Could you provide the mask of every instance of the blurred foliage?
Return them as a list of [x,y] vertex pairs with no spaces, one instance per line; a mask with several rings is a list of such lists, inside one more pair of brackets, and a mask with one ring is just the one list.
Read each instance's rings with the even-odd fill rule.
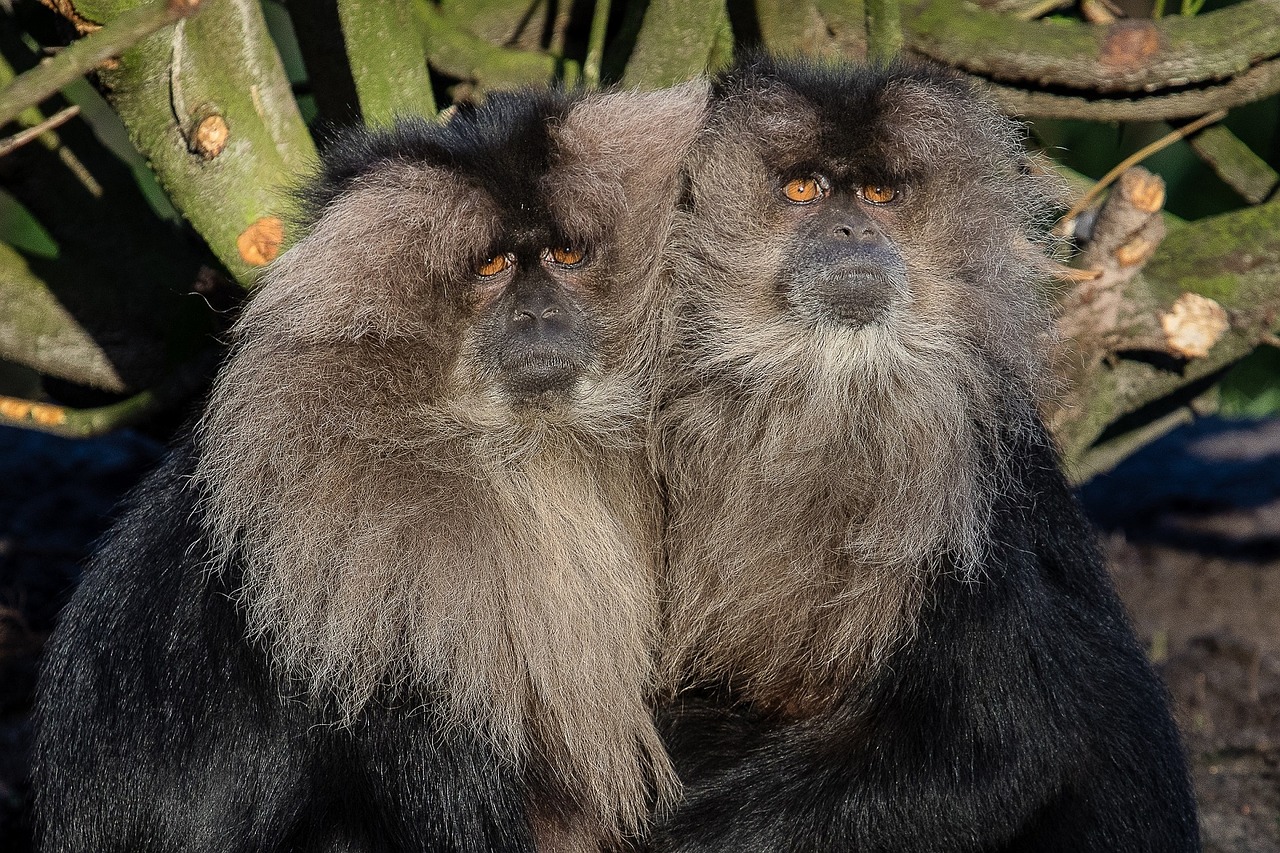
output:
[[[910,55],[944,39],[950,5],[927,0],[612,0],[205,0],[197,17],[172,23],[20,115],[0,131],[7,138],[71,106],[80,111],[71,121],[0,157],[0,252],[0,299],[0,411],[8,420],[77,435],[156,415],[198,396],[233,305],[287,241],[287,189],[303,179],[304,165],[345,125],[482,98],[493,88],[591,80],[598,61],[601,83],[653,87],[717,69],[744,45],[852,59],[903,48]],[[71,42],[109,32],[123,13],[149,5],[139,0],[15,0],[0,7],[0,86]],[[1030,137],[1069,177],[1097,179],[1126,157],[1172,130],[1165,121],[1102,122],[1032,116]],[[1169,222],[1220,216],[1249,206],[1185,140],[1150,156],[1144,164],[1166,180]],[[1267,346],[1219,372],[1222,413],[1250,417],[1280,412],[1280,352]],[[1232,109],[1224,125],[1261,162],[1280,172],[1280,96],[1270,93]],[[49,201],[49,192],[80,182],[102,228],[86,234],[86,223]],[[1063,32],[1077,32],[1100,4],[1037,4]],[[1152,0],[1114,0],[1105,15],[1150,16]],[[52,406],[49,423],[3,405],[6,397]],[[983,0],[978,7],[1016,16],[1033,4],[1016,0]],[[1211,0],[1196,16],[1208,24],[1231,0]],[[107,179],[112,175],[130,175],[131,196]],[[1243,0],[1270,14],[1280,0]],[[868,48],[866,16],[882,27]],[[1133,410],[1116,411],[1111,421],[1128,427]],[[89,321],[107,305],[108,329]],[[1280,62],[1280,37],[1273,53],[1257,63]],[[1167,16],[1193,10],[1171,2]]]

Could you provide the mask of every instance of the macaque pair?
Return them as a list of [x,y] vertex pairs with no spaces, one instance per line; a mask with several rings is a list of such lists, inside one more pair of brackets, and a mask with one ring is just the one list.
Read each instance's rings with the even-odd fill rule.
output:
[[39,696],[35,781],[43,851],[410,851],[550,853],[621,851],[1185,851],[1199,846],[1184,762],[1162,689],[1132,635],[1033,403],[1047,323],[1034,289],[1044,274],[1049,187],[1029,168],[1015,127],[955,77],[922,67],[828,67],[754,57],[711,81],[648,94],[547,92],[498,95],[439,124],[411,120],[336,143],[304,195],[304,235],[273,266],[237,322],[230,352],[199,423],[134,495],[89,568],[48,647]]

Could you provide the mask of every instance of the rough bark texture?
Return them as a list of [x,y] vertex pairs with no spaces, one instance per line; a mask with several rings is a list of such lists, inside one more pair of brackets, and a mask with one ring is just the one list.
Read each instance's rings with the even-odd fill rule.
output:
[[[1280,200],[1194,222],[1176,223],[1156,219],[1115,229],[1122,239],[1107,243],[1107,251],[1118,268],[1126,251],[1142,251],[1133,245],[1152,239],[1150,221],[1169,231],[1144,267],[1126,279],[1113,280],[1111,288],[1092,282],[1082,283],[1067,300],[1062,325],[1068,345],[1058,363],[1065,390],[1051,412],[1050,420],[1078,479],[1119,460],[1109,442],[1090,448],[1116,420],[1150,406],[1149,422],[1169,414],[1154,404],[1170,396],[1164,407],[1170,412],[1204,392],[1203,383],[1252,350],[1280,321]],[[1184,336],[1187,323],[1199,324],[1212,343],[1204,356],[1189,356]],[[1225,313],[1227,325],[1218,337],[1214,334],[1212,309],[1204,313],[1203,303],[1188,301],[1185,294],[1195,294],[1217,304]]]
[[1280,54],[1280,0],[1250,0],[1192,18],[1174,15],[1157,20],[1123,19],[1104,26],[1057,20],[1021,21],[971,5],[963,0],[925,0],[904,6],[904,23],[914,50],[947,65],[997,81],[1016,82],[1041,87],[1065,87],[1099,93],[1149,93],[1200,82],[1214,82],[1230,78]]
[[726,58],[726,46],[731,51],[732,36],[724,3],[714,0],[650,0],[622,82],[628,87],[655,88],[671,85],[712,70]]
[[364,123],[370,126],[387,125],[398,115],[433,115],[436,110],[423,42],[414,25],[414,14],[409,0],[383,0],[377,4],[355,0],[339,0],[337,6],[351,74],[357,91]]
[[[99,73],[137,148],[146,156],[171,199],[210,246],[216,256],[242,284],[252,285],[261,266],[281,248],[270,220],[283,214],[285,190],[312,166],[315,152],[256,0],[209,0],[200,15],[149,37],[121,56],[116,65]],[[126,0],[83,0],[75,5],[81,17],[106,25],[135,4]],[[202,132],[221,123],[222,144],[210,148],[202,143]]]

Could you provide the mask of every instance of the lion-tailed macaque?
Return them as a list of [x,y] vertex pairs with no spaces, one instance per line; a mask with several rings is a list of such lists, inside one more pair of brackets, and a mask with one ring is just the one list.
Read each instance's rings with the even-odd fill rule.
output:
[[674,792],[674,777],[645,702],[652,694],[660,510],[644,439],[658,321],[659,260],[679,194],[678,161],[700,125],[706,90],[694,87],[650,94],[499,94],[440,125],[413,119],[337,142],[304,194],[303,236],[270,269],[235,325],[230,352],[198,425],[136,493],[94,559],[51,640],[40,683],[35,777],[41,847],[48,853],[179,851],[416,851],[580,853],[620,848]]
[[660,712],[664,736],[685,788],[685,800],[652,841],[653,850],[780,853],[907,852],[1166,853],[1198,849],[1197,824],[1185,761],[1163,687],[1143,657],[1037,410],[1049,324],[1036,291],[1048,268],[1047,216],[1055,192],[1022,151],[1020,130],[962,81],[941,71],[904,64],[881,68],[822,65],[754,57],[714,80],[706,126],[689,156],[688,180],[670,254],[675,287],[655,443],[668,501],[666,620],[660,665],[670,698]]

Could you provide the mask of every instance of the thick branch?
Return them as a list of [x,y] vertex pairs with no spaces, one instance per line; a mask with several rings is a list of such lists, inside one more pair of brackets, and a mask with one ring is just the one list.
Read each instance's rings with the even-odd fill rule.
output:
[[448,21],[490,44],[527,52],[536,52],[542,49],[544,32],[550,25],[553,29],[552,10],[568,13],[572,4],[569,0],[433,0]]
[[81,39],[61,51],[52,59],[24,73],[0,94],[0,125],[14,119],[23,109],[37,104],[77,78],[97,67],[109,58],[119,55],[156,31],[194,14],[200,7],[200,0],[162,0],[134,8],[122,14],[108,26]]
[[594,7],[587,51],[583,67],[583,79],[587,85],[594,88],[600,86],[606,32],[611,4],[609,0],[594,0]]
[[650,0],[622,81],[625,86],[645,88],[658,88],[671,85],[708,72],[717,52],[717,43],[728,30],[728,17],[723,0]]
[[777,53],[841,57],[848,59],[861,59],[867,55],[866,16],[862,0],[757,0],[755,7],[762,43]]
[[1248,0],[1214,12],[1191,17],[1172,16],[1156,20],[1123,20],[1106,26],[1066,21],[1020,21],[973,6],[963,0],[923,0],[903,10],[911,48],[942,63],[991,80],[1080,90],[1093,93],[1151,92],[1198,83],[1213,83],[1239,75],[1263,61],[1280,56],[1280,0]]
[[1066,95],[1002,85],[984,81],[984,86],[1006,113],[1023,116],[1100,121],[1151,121],[1193,117],[1219,109],[1228,109],[1259,100],[1280,92],[1280,59],[1263,62],[1222,84],[1164,94],[1158,93],[1143,97],[1107,97]]
[[[288,188],[314,163],[315,151],[256,0],[216,0],[198,17],[178,23],[173,29],[150,36],[99,74],[135,145],[147,158],[169,196],[241,284],[252,284],[260,267],[275,257],[285,237],[278,216]],[[136,4],[131,0],[80,0],[77,12],[89,20],[109,22]]]
[[903,45],[903,34],[898,0],[865,0],[865,12],[868,50],[867,59],[877,63],[886,64],[898,55]]
[[482,92],[531,85],[545,85],[554,78],[557,60],[548,54],[498,47],[472,32],[429,0],[414,0],[413,6],[423,33],[426,53],[433,67],[450,76],[474,82]]
[[434,115],[436,110],[421,32],[409,0],[338,0],[337,4],[351,75],[357,91],[364,123],[369,126],[387,125],[398,115]]
[[[1169,224],[1169,233],[1145,269],[1125,286],[1119,328],[1089,330],[1090,338],[1108,340],[1106,353],[1096,353],[1093,345],[1076,338],[1075,349],[1081,354],[1095,353],[1088,363],[1081,365],[1057,411],[1050,414],[1069,462],[1083,461],[1091,444],[1117,419],[1214,374],[1247,354],[1280,323],[1280,201],[1273,202],[1194,222]],[[1197,294],[1209,308],[1215,303],[1224,309],[1228,324],[1204,356],[1179,356],[1175,346],[1162,346],[1159,335],[1169,333],[1181,307],[1198,299],[1185,294]]]

